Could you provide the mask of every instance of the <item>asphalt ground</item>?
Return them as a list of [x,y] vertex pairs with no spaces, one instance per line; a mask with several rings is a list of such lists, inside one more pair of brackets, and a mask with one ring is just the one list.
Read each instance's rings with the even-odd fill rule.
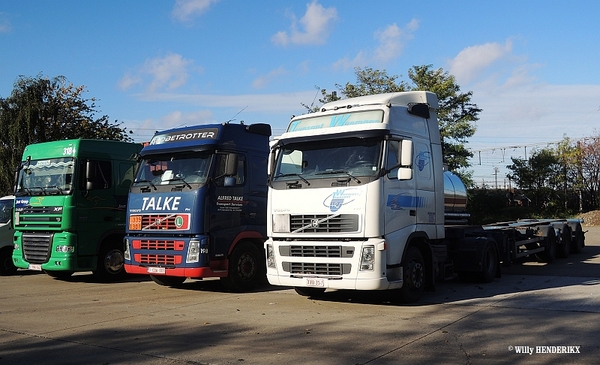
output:
[[600,364],[600,227],[586,227],[586,246],[582,252],[547,264],[525,262],[502,268],[502,277],[489,284],[465,283],[455,279],[438,283],[435,292],[427,292],[418,304],[404,305],[396,302],[393,293],[329,291],[320,299],[300,297],[293,289],[267,286],[253,293],[236,294],[226,291],[217,280],[187,280],[180,289],[159,286],[145,277],[133,277],[122,283],[103,284],[95,282],[91,273],[81,273],[64,282],[43,274],[24,270],[11,277],[0,277],[0,364],[327,364]]

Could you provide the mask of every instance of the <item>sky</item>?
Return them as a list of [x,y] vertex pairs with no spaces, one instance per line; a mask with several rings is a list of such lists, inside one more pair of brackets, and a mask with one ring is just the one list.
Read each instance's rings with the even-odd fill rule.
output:
[[355,67],[383,70],[409,83],[408,70],[414,66],[429,65],[453,75],[462,92],[472,92],[472,102],[482,109],[474,136],[469,139],[467,146],[474,154],[471,170],[476,183],[502,187],[507,185],[506,173],[512,157],[526,158],[540,148],[551,147],[565,138],[576,140],[600,134],[600,29],[598,25],[599,0],[544,1],[540,0],[465,0],[457,2],[441,0],[413,2],[398,0],[336,0],[292,1],[270,0],[114,0],[92,1],[70,0],[0,0],[0,97],[9,97],[19,76],[65,77],[72,84],[86,87],[85,98],[96,98],[98,117],[106,115],[129,130],[136,142],[149,141],[155,131],[181,126],[225,122],[270,123],[274,135],[282,134],[292,116],[307,113],[304,105],[318,105],[318,87],[336,91],[336,84],[356,83]]

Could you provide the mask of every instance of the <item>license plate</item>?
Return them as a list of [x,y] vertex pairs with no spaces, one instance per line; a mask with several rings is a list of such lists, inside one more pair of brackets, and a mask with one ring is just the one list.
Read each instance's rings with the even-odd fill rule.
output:
[[41,271],[42,271],[41,265],[39,264],[29,264],[28,267],[30,270]]
[[147,270],[148,273],[153,274],[165,274],[166,271],[165,268],[161,267],[148,267]]
[[325,279],[319,278],[305,278],[305,282],[306,286],[311,287],[325,287]]

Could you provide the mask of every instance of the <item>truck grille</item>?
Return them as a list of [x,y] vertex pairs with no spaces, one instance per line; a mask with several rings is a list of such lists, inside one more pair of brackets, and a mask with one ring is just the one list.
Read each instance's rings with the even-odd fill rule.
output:
[[136,239],[132,241],[133,249],[154,250],[168,250],[183,251],[186,243],[182,240],[140,240]]
[[174,265],[181,264],[182,260],[182,256],[180,255],[151,254],[134,254],[134,260],[142,264],[157,265]]
[[327,215],[323,214],[309,214],[307,215],[294,215],[290,216],[290,224],[291,232],[296,233],[328,233],[351,232],[358,232],[358,215],[352,214]]
[[301,245],[293,245],[289,246],[279,246],[280,255],[286,257],[316,257],[339,258],[349,258],[353,257],[354,247],[350,246],[327,245],[325,246]]
[[46,263],[50,256],[50,251],[53,234],[51,233],[24,233],[22,237],[24,258],[28,263],[37,264]]
[[340,276],[344,274],[349,274],[351,270],[351,264],[319,263],[310,263],[288,262],[283,262],[283,270],[292,274],[311,275],[336,276]]

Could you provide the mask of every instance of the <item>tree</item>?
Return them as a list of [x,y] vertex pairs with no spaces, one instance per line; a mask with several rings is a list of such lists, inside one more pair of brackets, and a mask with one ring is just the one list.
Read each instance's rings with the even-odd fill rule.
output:
[[582,187],[589,197],[589,206],[596,209],[600,206],[600,136],[596,136],[594,137],[586,138],[579,142],[578,147],[580,150],[580,159],[578,162],[580,170],[582,182]]
[[558,200],[556,194],[561,191],[560,176],[561,169],[560,162],[556,154],[550,149],[542,149],[533,153],[531,157],[527,160],[519,158],[511,158],[513,164],[506,167],[513,172],[506,175],[511,181],[515,182],[518,187],[526,191],[526,194],[533,197],[533,202],[536,207],[542,207],[550,202]]
[[11,193],[13,189],[14,171],[20,162],[23,151],[27,144],[56,140],[75,138],[106,139],[125,141],[132,141],[125,128],[115,121],[111,123],[108,116],[95,117],[96,111],[96,98],[86,99],[82,96],[86,91],[85,86],[75,86],[62,76],[51,79],[39,75],[35,78],[20,76],[14,84],[14,88],[10,96],[6,98],[0,98],[0,193],[5,195]]
[[[355,68],[356,84],[348,83],[344,85],[336,84],[337,90],[328,93],[326,89],[320,89],[321,95],[320,104],[342,99],[336,95],[338,90],[346,98],[382,93],[416,90],[424,90],[436,93],[439,103],[438,117],[442,139],[443,160],[450,170],[455,171],[469,166],[468,160],[473,154],[465,148],[466,140],[475,133],[476,128],[474,124],[477,120],[481,109],[471,102],[472,92],[461,93],[454,77],[441,69],[434,70],[430,64],[421,66],[415,66],[409,70],[409,75],[412,85],[404,81],[397,81],[398,75],[388,75],[385,70],[375,70],[371,68]],[[321,107],[304,105],[309,112],[316,112]],[[469,173],[464,173],[460,176],[469,181]]]

